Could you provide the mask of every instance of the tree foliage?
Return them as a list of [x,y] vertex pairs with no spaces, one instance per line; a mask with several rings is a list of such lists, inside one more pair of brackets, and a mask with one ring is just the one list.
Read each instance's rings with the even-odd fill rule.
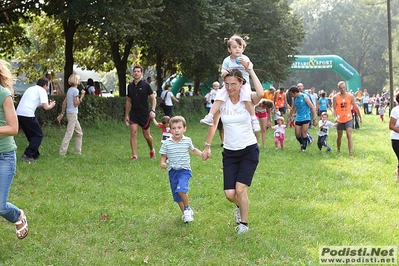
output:
[[[386,68],[387,62],[384,56],[387,50],[387,39],[386,6],[379,4],[373,0],[369,2],[353,0],[296,0],[292,6],[296,13],[300,15],[304,25],[304,28],[307,34],[303,45],[300,49],[301,54],[312,55],[327,55],[331,54],[340,56],[358,71],[361,77],[363,87],[373,91],[381,90],[384,85],[387,75]],[[329,90],[336,89],[337,82],[340,78],[335,73],[327,71],[307,72],[302,71],[293,73],[289,79],[291,83],[303,82],[307,88],[313,86],[319,89]]]
[[[55,71],[63,64],[66,78],[72,73],[73,63],[97,70],[108,70],[115,65],[118,72],[120,95],[124,97],[127,69],[130,63],[147,66],[156,65],[158,86],[161,85],[165,77],[178,71],[191,78],[196,83],[217,80],[222,59],[228,55],[224,39],[236,33],[251,36],[251,42],[247,52],[264,80],[271,78],[278,80],[285,78],[287,66],[291,63],[288,54],[294,54],[303,37],[300,21],[290,12],[287,1],[267,0],[246,1],[198,0],[194,1],[176,0],[169,1],[155,0],[148,1],[110,0],[41,0],[42,8],[41,18],[37,18],[30,24],[23,25],[28,31],[27,38],[32,41],[32,45],[20,48],[18,58],[22,62],[37,68],[35,75],[51,69]],[[21,68],[28,73],[27,68]]]
[[250,57],[256,69],[260,69],[258,76],[265,81],[271,80],[278,81],[284,80],[287,75],[286,68],[292,63],[292,58],[287,55],[294,55],[298,53],[296,48],[300,46],[305,35],[300,22],[298,18],[292,13],[287,1],[281,1],[275,0],[269,1],[255,0],[250,2],[246,5],[247,9],[245,19],[241,23],[242,33],[247,33],[250,38],[248,47],[245,53]]

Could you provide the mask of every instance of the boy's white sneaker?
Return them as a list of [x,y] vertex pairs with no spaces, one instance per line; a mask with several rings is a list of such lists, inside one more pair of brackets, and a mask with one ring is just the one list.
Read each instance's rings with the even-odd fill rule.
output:
[[200,121],[201,124],[204,124],[209,126],[213,126],[214,124],[213,116],[212,116],[208,114],[209,115],[207,115],[202,119]]
[[193,215],[195,214],[193,213],[192,209],[186,209],[188,210],[184,210],[182,218],[184,223],[192,222],[194,219]]
[[240,211],[239,207],[236,207],[235,212],[235,218],[236,224],[240,224],[241,220]]
[[235,226],[235,230],[236,230],[238,234],[242,234],[247,232],[249,229],[249,227],[245,225],[240,223],[236,228]]
[[254,120],[251,120],[252,124],[252,126],[253,132],[257,132],[261,130],[260,125],[258,119]]

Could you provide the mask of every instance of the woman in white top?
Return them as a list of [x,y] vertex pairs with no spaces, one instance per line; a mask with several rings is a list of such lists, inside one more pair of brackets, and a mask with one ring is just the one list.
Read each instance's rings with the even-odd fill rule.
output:
[[[259,161],[259,149],[256,138],[252,130],[251,117],[244,103],[240,97],[240,88],[245,84],[245,80],[242,75],[241,71],[234,69],[226,74],[224,78],[225,85],[228,95],[228,99],[222,103],[219,109],[215,115],[214,125],[209,128],[206,140],[204,152],[205,159],[210,158],[210,144],[213,138],[219,118],[221,117],[224,129],[224,149],[223,153],[224,181],[224,190],[226,198],[237,206],[235,212],[236,223],[239,224],[236,229],[239,234],[247,232],[249,228],[248,223],[249,201],[247,193],[247,188],[251,185],[252,179]],[[243,66],[249,74],[253,82],[256,92],[251,94],[252,103],[255,105],[260,101],[263,96],[263,88],[258,78],[253,69],[253,63],[249,62]]]
[[[389,124],[389,128],[391,131],[391,136],[390,134],[392,148],[395,153],[398,160],[398,164],[396,169],[395,171],[396,177],[396,181],[399,182],[399,105],[395,107],[394,107],[391,112]],[[399,92],[396,92],[395,97],[396,102],[399,102]]]

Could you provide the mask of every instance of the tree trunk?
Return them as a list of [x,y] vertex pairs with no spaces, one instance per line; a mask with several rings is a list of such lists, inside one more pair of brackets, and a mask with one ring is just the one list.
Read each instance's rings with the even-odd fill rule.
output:
[[68,20],[63,22],[63,26],[65,37],[65,55],[64,76],[64,93],[66,93],[69,87],[68,79],[73,72],[74,57],[73,56],[73,41],[74,35],[79,25],[75,20]]
[[[160,94],[158,92],[162,91],[163,78],[162,67],[162,55],[159,53],[157,53],[156,56],[156,71],[157,89],[157,94]],[[159,96],[161,95],[157,95]]]
[[125,97],[126,95],[126,79],[127,61],[131,50],[133,45],[133,40],[130,40],[125,44],[123,57],[121,57],[119,48],[121,43],[117,42],[112,42],[110,39],[111,48],[111,52],[115,67],[116,67],[117,71],[119,86],[119,93],[120,97]]

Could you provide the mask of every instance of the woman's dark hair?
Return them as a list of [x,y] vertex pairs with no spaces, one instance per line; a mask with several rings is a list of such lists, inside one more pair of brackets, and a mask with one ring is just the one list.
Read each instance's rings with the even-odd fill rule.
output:
[[94,82],[92,78],[89,78],[87,81],[87,85],[90,86],[94,86]]
[[246,81],[243,77],[241,71],[237,69],[234,69],[227,71],[227,73],[224,78],[229,77],[236,77],[238,80],[243,81],[243,86],[246,82]]
[[396,102],[398,102],[399,104],[399,92],[396,92],[395,97]]
[[299,89],[294,85],[290,87],[289,92],[292,93],[299,93]]

